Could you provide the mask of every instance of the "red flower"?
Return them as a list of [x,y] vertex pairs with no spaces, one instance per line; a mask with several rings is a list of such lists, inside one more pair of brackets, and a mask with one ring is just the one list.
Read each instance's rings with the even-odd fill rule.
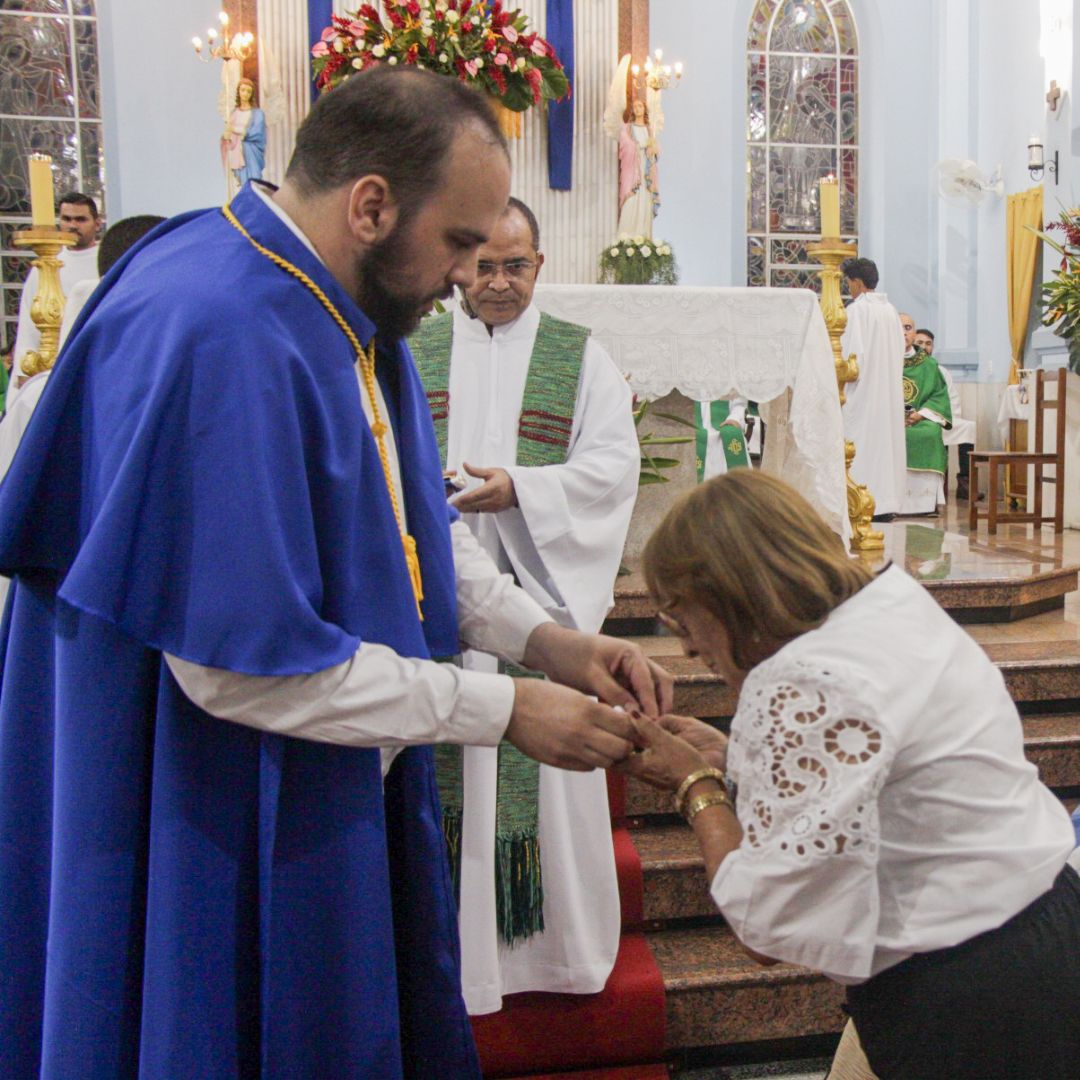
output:
[[427,48],[430,55],[434,56],[438,50],[434,36],[432,36],[427,39]]
[[377,10],[369,4],[363,4],[359,9],[358,14],[361,16],[370,20],[378,20],[379,16]]
[[531,88],[534,104],[539,104],[542,99],[541,89],[542,81],[542,76],[540,71],[536,67],[526,68],[524,74],[526,80]]
[[392,10],[387,13],[389,20],[393,26],[400,29],[405,27],[405,21],[400,14]]
[[472,6],[472,0],[462,0],[460,7],[460,13],[463,17]]
[[496,43],[494,39],[489,37],[485,39],[482,45],[483,52],[491,53],[496,50]]
[[406,63],[410,64],[414,64],[417,59],[419,51],[419,45],[415,43],[408,48],[406,55]]
[[496,67],[489,70],[489,74],[492,80],[496,85],[501,95],[505,95],[507,88],[507,81],[503,71]]
[[468,20],[464,20],[460,25],[462,33],[467,34],[471,32],[474,27],[472,22]]
[[437,9],[434,13],[434,17],[435,21],[441,22],[445,20],[445,13],[441,9]]
[[420,4],[414,0],[409,0],[406,6],[408,13],[414,18],[418,18],[420,15]]

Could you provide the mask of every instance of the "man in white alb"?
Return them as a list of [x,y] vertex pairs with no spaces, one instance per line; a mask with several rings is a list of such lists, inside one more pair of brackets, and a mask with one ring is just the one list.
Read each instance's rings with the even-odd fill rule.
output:
[[[541,314],[531,300],[542,262],[536,218],[525,204],[512,198],[488,242],[480,248],[477,279],[455,312],[426,320],[410,341],[428,396],[446,467],[468,481],[454,501],[485,549],[558,623],[587,632],[597,632],[611,605],[613,588],[636,495],[640,460],[629,387],[610,358],[582,328]],[[452,854],[460,827],[460,912],[464,997],[471,1014],[499,1011],[503,994],[527,991],[593,993],[602,990],[617,955],[620,915],[605,778],[602,773],[572,773],[524,761],[506,746],[440,749],[440,788]],[[476,670],[498,670],[494,656],[470,651],[465,665]]]
[[884,294],[875,292],[879,277],[876,265],[869,259],[847,259],[841,267],[853,299],[847,310],[848,321],[841,344],[844,357],[855,354],[859,367],[859,378],[845,387],[847,401],[843,410],[845,438],[854,442],[856,454],[850,470],[856,483],[867,485],[875,501],[875,517],[889,517],[901,511],[906,485],[906,452],[902,382],[905,345],[897,311]]
[[[77,285],[84,281],[96,282],[99,276],[97,261],[97,238],[100,222],[97,204],[91,197],[79,192],[72,192],[61,196],[59,203],[59,229],[74,234],[76,240],[74,245],[61,251],[58,257],[60,264],[60,285],[65,298],[70,298]],[[38,289],[38,271],[31,268],[21,294],[11,382],[8,398],[8,406],[20,390],[23,375],[22,362],[26,353],[38,350],[40,346],[40,332],[30,317],[30,309]]]

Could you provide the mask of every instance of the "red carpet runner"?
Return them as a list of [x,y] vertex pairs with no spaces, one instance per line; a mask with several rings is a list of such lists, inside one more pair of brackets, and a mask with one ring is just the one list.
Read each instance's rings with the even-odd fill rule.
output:
[[[642,876],[640,862],[626,829],[615,825],[614,840],[624,928],[615,965],[604,991],[596,995],[521,994],[506,996],[501,1012],[472,1018],[485,1078],[529,1076],[542,1080],[554,1074],[586,1069],[601,1070],[577,1074],[573,1080],[651,1080],[668,1076],[665,1066],[652,1064],[662,1060],[665,1043],[665,1009],[663,979],[643,935],[632,929],[642,923]],[[609,793],[613,818],[622,817],[625,803],[622,778],[609,773]],[[612,1067],[634,1065],[629,1071]]]

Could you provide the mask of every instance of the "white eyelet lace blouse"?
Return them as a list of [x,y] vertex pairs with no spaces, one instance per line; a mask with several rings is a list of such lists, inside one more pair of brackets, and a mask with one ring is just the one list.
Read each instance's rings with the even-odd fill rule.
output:
[[1003,923],[1050,887],[1076,842],[1067,813],[1024,757],[1021,722],[1000,675],[979,646],[904,572],[892,566],[833,612],[821,627],[797,638],[749,673],[732,724],[728,765],[738,789],[737,811],[744,833],[743,843],[722,862],[711,885],[713,898],[744,944],[771,958],[806,965],[847,984],[862,981],[912,954],[954,945]]

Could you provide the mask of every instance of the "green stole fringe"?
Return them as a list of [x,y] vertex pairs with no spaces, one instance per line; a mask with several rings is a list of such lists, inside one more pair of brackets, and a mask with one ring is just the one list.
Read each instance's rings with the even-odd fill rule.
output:
[[[496,806],[495,873],[497,923],[501,938],[510,946],[544,930],[543,891],[538,831],[539,765],[504,740],[499,745]],[[519,421],[516,464],[529,467],[563,464],[566,460],[588,330],[543,314],[541,318],[527,376]],[[453,316],[449,313],[425,319],[409,343],[426,391],[445,468],[449,411],[449,372],[452,343]],[[462,747],[442,743],[435,748],[436,776],[443,812],[443,823],[455,894],[460,904],[461,833],[464,801]],[[512,665],[500,665],[512,677],[543,677]]]

